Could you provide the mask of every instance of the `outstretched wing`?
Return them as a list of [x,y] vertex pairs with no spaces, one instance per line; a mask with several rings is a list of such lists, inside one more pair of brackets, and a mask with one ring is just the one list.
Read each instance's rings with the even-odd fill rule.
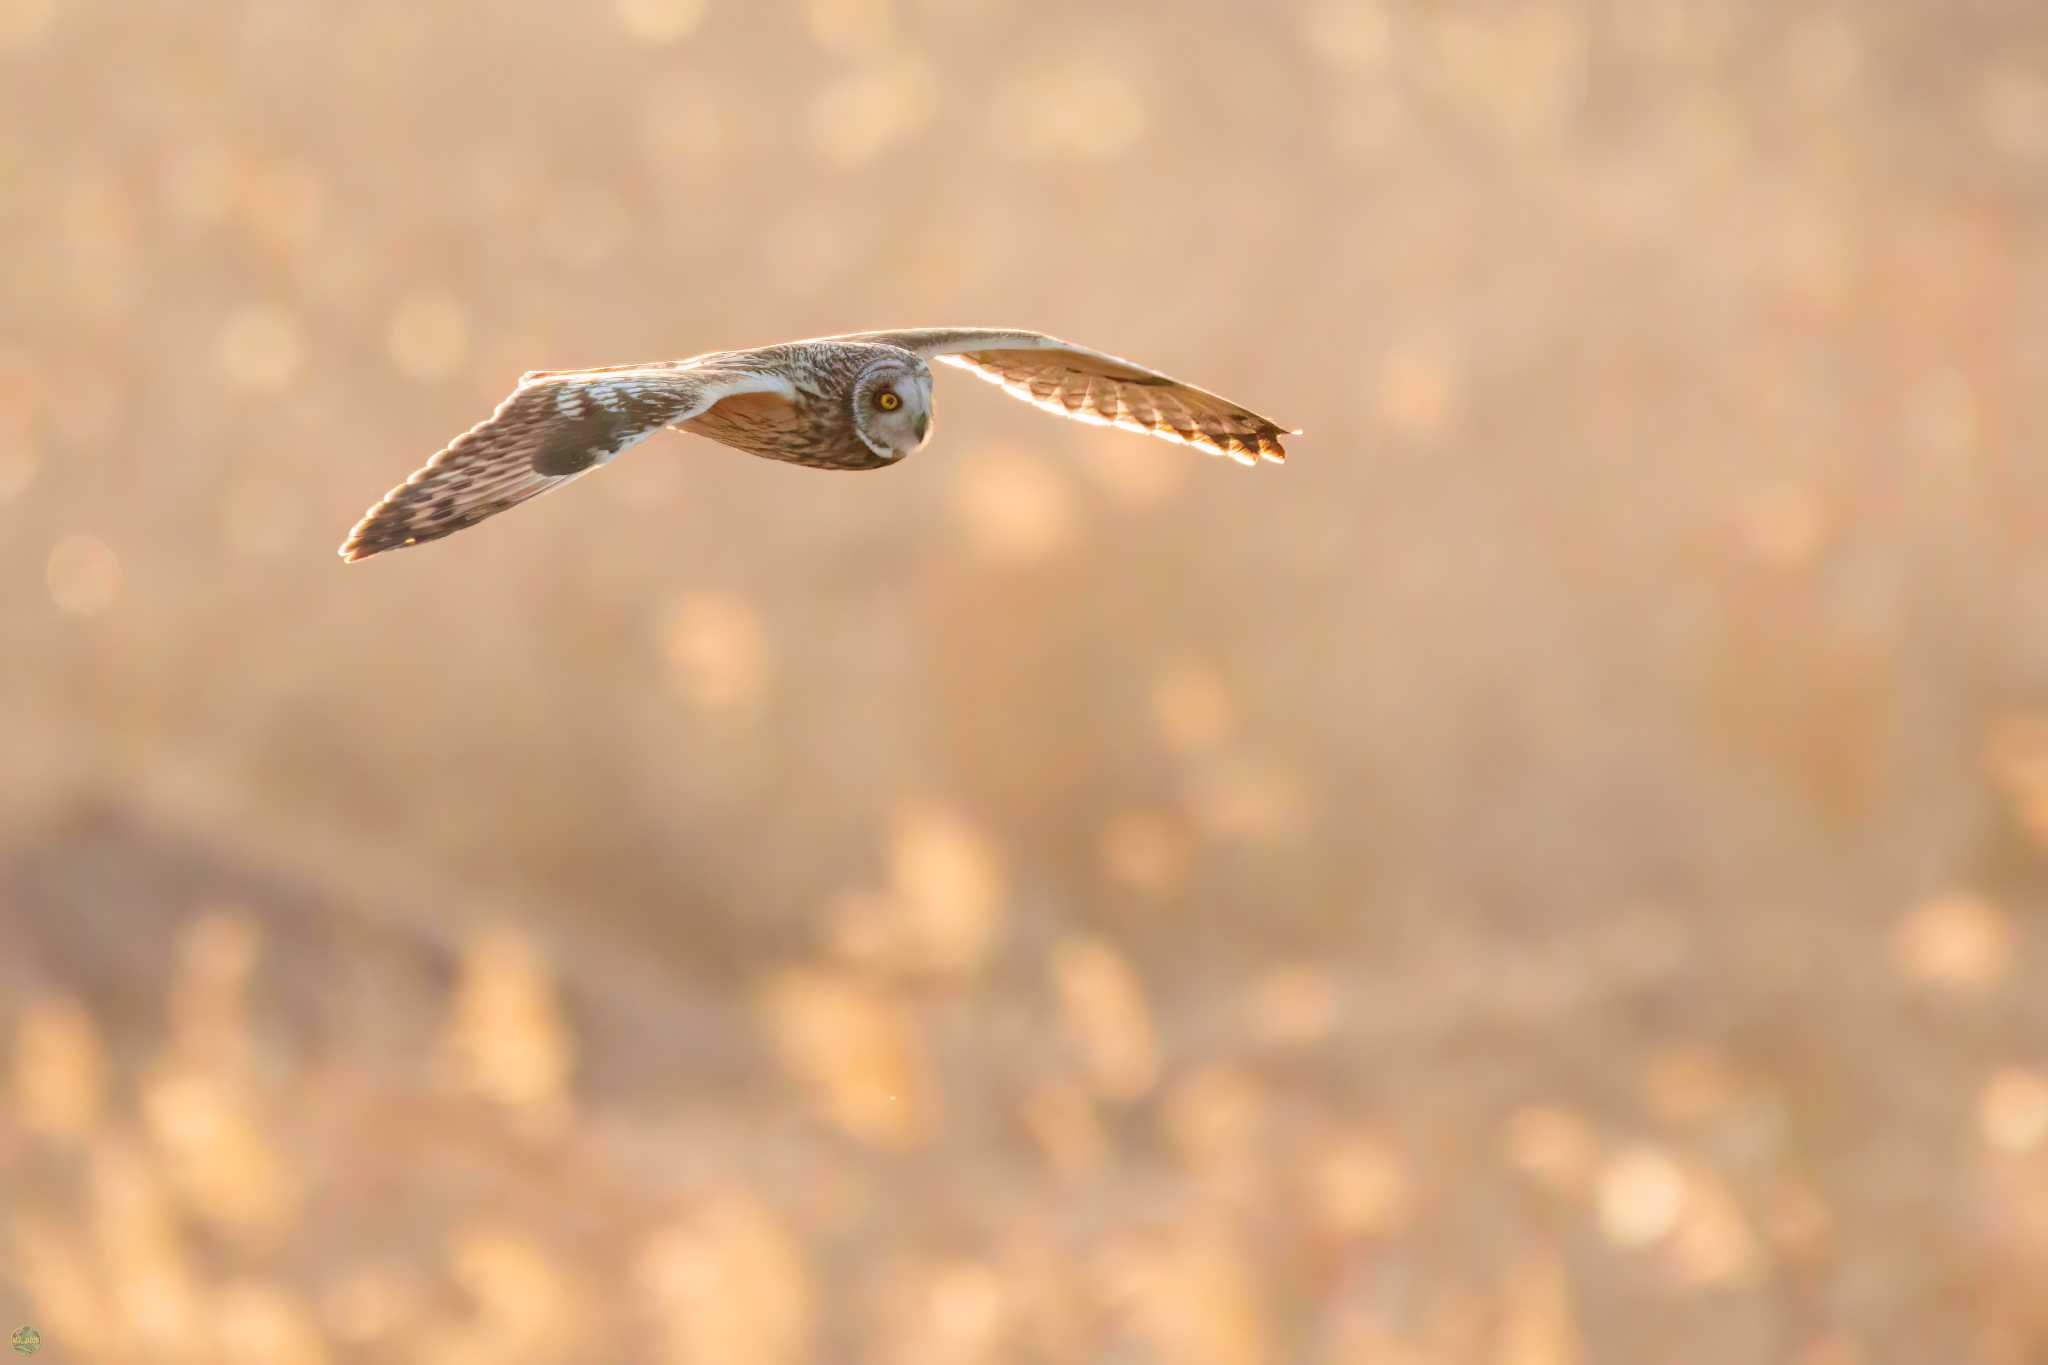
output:
[[465,528],[601,466],[666,425],[699,415],[724,398],[742,393],[771,393],[793,398],[788,382],[774,376],[655,364],[574,371],[530,372],[490,417],[456,439],[369,510],[340,548],[341,558],[353,562],[386,550],[431,541]]
[[972,329],[921,329],[857,334],[835,339],[892,345],[964,369],[1045,410],[1081,421],[1138,431],[1226,455],[1245,465],[1286,458],[1279,436],[1300,434],[1225,398],[1134,363],[1036,332]]

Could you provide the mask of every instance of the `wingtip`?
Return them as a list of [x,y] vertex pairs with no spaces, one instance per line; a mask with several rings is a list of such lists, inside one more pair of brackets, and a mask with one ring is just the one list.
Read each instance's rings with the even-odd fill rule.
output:
[[353,564],[374,556],[391,546],[376,544],[368,534],[375,518],[368,515],[353,528],[337,550],[338,557],[345,563]]
[[1280,437],[1292,438],[1304,434],[1298,429],[1291,430],[1275,427],[1271,435],[1262,439],[1259,444],[1260,463],[1268,462],[1283,465],[1287,462],[1288,452],[1281,443]]
[[355,525],[336,551],[338,557],[345,563],[355,563],[375,552],[366,548],[363,533],[370,519],[366,517]]

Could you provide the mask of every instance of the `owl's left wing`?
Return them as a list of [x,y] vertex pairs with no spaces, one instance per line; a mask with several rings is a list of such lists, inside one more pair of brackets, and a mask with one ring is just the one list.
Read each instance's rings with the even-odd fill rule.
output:
[[607,463],[661,429],[699,415],[728,398],[751,394],[786,400],[795,396],[788,382],[777,375],[681,362],[527,373],[494,413],[446,446],[372,507],[354,527],[338,553],[351,563],[385,551],[439,539],[571,481]]
[[1044,410],[1080,421],[1142,432],[1228,456],[1249,467],[1264,459],[1281,462],[1286,456],[1279,437],[1300,434],[1227,399],[1132,362],[1039,333],[1024,331],[939,328],[857,334],[837,339],[894,345],[924,357],[961,368]]

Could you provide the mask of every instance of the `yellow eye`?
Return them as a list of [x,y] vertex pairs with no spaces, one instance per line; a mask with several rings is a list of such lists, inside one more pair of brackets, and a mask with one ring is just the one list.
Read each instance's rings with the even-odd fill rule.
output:
[[877,399],[878,406],[886,411],[893,411],[900,406],[901,401],[898,395],[893,392],[884,391]]

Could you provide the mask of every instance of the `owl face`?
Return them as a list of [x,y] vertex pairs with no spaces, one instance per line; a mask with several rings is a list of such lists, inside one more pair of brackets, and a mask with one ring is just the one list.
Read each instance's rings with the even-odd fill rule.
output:
[[932,411],[930,369],[921,361],[890,358],[878,361],[863,372],[852,393],[854,427],[863,442],[884,460],[899,460],[921,447],[929,437]]

